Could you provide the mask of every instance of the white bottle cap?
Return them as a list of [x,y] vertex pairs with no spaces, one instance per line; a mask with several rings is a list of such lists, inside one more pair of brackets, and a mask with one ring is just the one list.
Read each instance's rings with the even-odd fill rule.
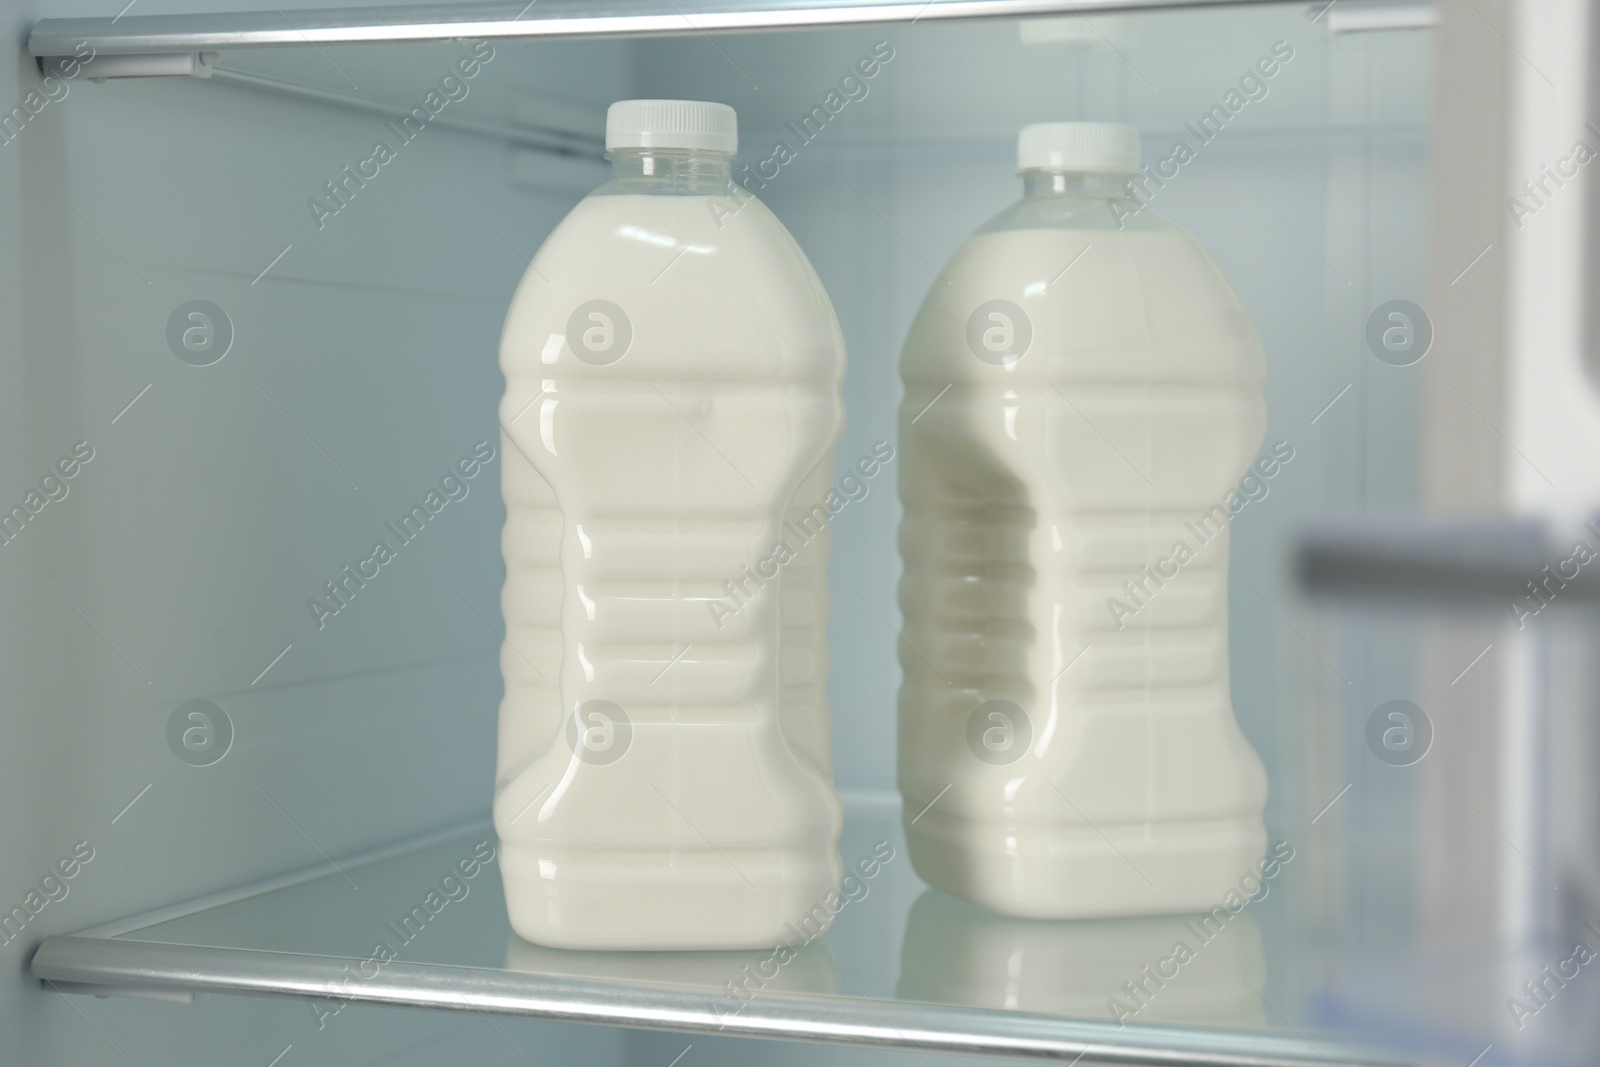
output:
[[678,100],[623,100],[612,103],[607,112],[605,144],[608,152],[616,149],[643,148],[705,150],[733,154],[737,149],[737,116],[733,108],[722,103]]
[[1140,164],[1140,140],[1137,128],[1126,124],[1088,122],[1054,122],[1028,125],[1021,130],[1018,139],[1018,171],[1042,169],[1109,174],[1137,174]]

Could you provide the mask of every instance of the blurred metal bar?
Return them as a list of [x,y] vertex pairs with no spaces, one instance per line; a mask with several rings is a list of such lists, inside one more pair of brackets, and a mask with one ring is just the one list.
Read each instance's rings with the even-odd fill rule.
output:
[[[1532,595],[1530,583],[1548,592],[1548,603],[1593,604],[1600,601],[1600,563],[1578,569],[1576,577],[1562,577],[1559,565],[1572,554],[1572,546],[1554,540],[1540,523],[1482,521],[1446,523],[1392,523],[1316,532],[1303,537],[1296,553],[1296,573],[1302,589],[1315,596],[1469,608],[1509,612],[1510,606]],[[1592,523],[1589,531],[1600,544],[1600,534]]]
[[[542,0],[502,2],[176,15],[41,19],[27,40],[29,52],[36,57],[67,56],[86,43],[96,55],[176,52],[315,45],[446,41],[460,39],[523,39],[679,35],[834,26],[906,24],[956,19],[1075,15],[1284,2],[1280,0],[870,0]],[[1363,7],[1373,0],[1342,0],[1341,6]]]
[[1374,2],[1354,5],[1342,3],[1330,5],[1326,12],[1328,31],[1336,34],[1434,28],[1438,24],[1439,12],[1431,0],[1374,0]]

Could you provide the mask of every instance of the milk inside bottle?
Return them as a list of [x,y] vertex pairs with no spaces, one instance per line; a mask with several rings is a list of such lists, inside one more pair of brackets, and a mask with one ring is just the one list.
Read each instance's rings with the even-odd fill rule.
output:
[[830,782],[825,699],[826,537],[781,552],[787,519],[826,498],[842,417],[843,340],[832,307],[807,257],[771,212],[731,180],[736,115],[726,105],[683,101],[621,101],[608,112],[606,141],[614,178],[578,204],[541,247],[515,294],[502,335],[505,525],[504,680],[494,814],[511,925],[529,941],[562,948],[653,949],[767,948],[810,940],[832,917],[824,903],[839,882],[840,805]]
[[1018,142],[1025,196],[963,243],[918,311],[902,357],[905,397],[900,414],[904,641],[899,709],[899,775],[912,863],[931,885],[1001,913],[1043,919],[1209,910],[1255,871],[1264,849],[1265,773],[1237,725],[1230,700],[1227,634],[1228,502],[1265,434],[1264,357],[1254,330],[1220,271],[1192,238],[1127,196],[1140,156],[1136,130],[1112,124],[1053,123],[1026,127]]

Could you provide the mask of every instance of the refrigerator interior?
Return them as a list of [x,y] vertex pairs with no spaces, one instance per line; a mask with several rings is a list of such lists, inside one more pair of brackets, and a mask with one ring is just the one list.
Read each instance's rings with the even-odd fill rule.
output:
[[[75,81],[0,149],[0,262],[13,355],[0,370],[0,488],[9,507],[76,448],[81,470],[0,550],[8,740],[0,749],[5,908],[22,901],[80,841],[94,856],[8,943],[0,1028],[25,1063],[607,1063],[914,1062],[919,1052],[854,1050],[350,1004],[332,1015],[301,1000],[208,996],[192,1003],[57,996],[27,972],[38,941],[301,870],[330,875],[333,890],[363,892],[340,868],[353,856],[484,822],[491,794],[500,675],[500,465],[526,461],[499,453],[497,344],[510,295],[545,234],[606,172],[598,143],[607,104],[627,96],[724,100],[739,110],[742,163],[758,164],[782,140],[797,151],[760,192],[812,259],[836,307],[850,351],[840,469],[896,433],[898,351],[918,305],[963,237],[1018,197],[1014,134],[1026,122],[1080,118],[1137,123],[1147,161],[1195,148],[1150,206],[1188,229],[1218,262],[1257,327],[1268,357],[1266,446],[1287,441],[1295,458],[1233,522],[1230,622],[1233,700],[1242,729],[1268,766],[1270,839],[1292,843],[1297,857],[1221,967],[1222,1020],[1294,1033],[1332,963],[1413,938],[1420,927],[1420,776],[1369,758],[1367,717],[1386,700],[1424,700],[1428,622],[1318,613],[1297,592],[1289,564],[1295,536],[1328,520],[1419,509],[1421,369],[1378,361],[1367,345],[1369,315],[1388,300],[1425,302],[1432,33],[1419,28],[1335,34],[1316,7],[1290,3],[1098,16],[647,39],[497,42],[467,92],[366,181],[344,177],[388,133],[384,117],[343,97],[412,106],[449,74],[469,43],[311,47],[225,54],[214,77]],[[1048,968],[973,977],[940,951],[952,928],[1000,953],[1054,936],[943,908],[901,863],[870,920],[843,922],[827,938],[833,969],[866,998],[980,1000],[1097,1017],[1158,931],[1134,931],[1089,979],[1069,967],[1101,950],[1065,933]],[[830,698],[835,774],[848,806],[894,822],[898,512],[892,469],[833,526]],[[493,462],[332,615],[307,607],[480,441],[496,449]],[[806,144],[786,125],[819,105],[858,59],[886,40],[894,57]],[[1280,41],[1294,53],[1210,139],[1195,129]],[[303,907],[261,919],[288,939],[343,924],[347,912],[311,893]],[[38,0],[10,9],[15,40],[39,17],[85,14],[80,5]],[[196,723],[228,740],[212,762],[180,755],[182,731]],[[33,61],[17,49],[6,57],[6,94],[20,101],[38,84]],[[472,891],[494,899],[494,872]]]

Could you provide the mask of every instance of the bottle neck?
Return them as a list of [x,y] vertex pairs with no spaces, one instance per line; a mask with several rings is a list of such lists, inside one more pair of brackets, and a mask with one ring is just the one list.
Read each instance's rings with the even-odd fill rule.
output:
[[1022,172],[1025,197],[1071,197],[1105,199],[1126,199],[1129,195],[1127,184],[1129,175],[1035,169]]
[[612,164],[612,184],[621,191],[674,195],[725,194],[732,179],[732,154],[705,150],[629,148],[612,150],[609,154]]

